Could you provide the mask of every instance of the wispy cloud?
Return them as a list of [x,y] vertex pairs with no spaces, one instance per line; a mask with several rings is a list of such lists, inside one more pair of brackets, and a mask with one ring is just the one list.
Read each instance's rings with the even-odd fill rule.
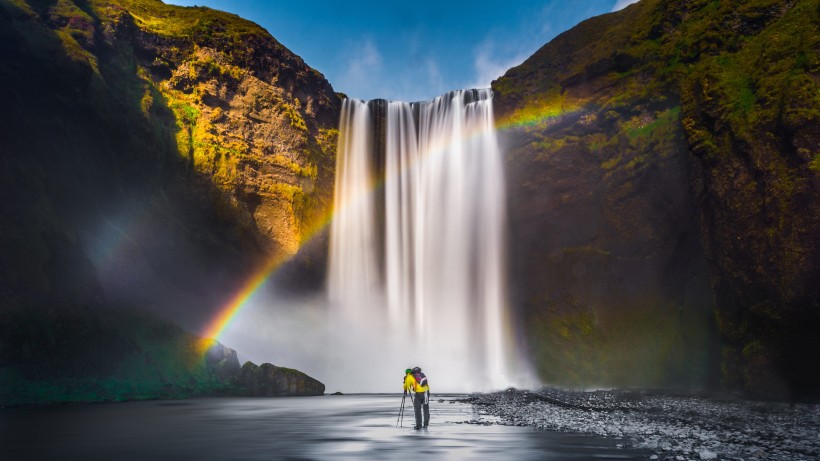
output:
[[521,63],[533,52],[529,49],[525,50],[517,50],[511,54],[503,48],[510,48],[488,37],[475,49],[473,66],[475,71],[474,81],[468,86],[476,88],[486,88],[490,86],[491,82],[504,74],[508,69]]
[[[491,29],[486,33],[485,37],[473,51],[474,79],[470,86],[477,87],[488,87],[492,81],[503,75],[509,69],[523,62],[559,33],[570,28],[586,18],[606,12],[605,2],[588,1],[584,2],[554,2],[548,2],[539,9],[521,11],[517,26],[513,28],[499,29]],[[616,0],[613,11],[619,10],[640,0]]]
[[617,1],[612,10],[614,13],[614,11],[618,11],[633,3],[636,3],[640,0],[617,0]]
[[437,61],[432,57],[415,56],[413,59],[417,61],[417,65],[408,68],[403,72],[395,74],[389,79],[387,91],[377,96],[407,101],[427,100],[436,95],[447,91],[443,75]]
[[[445,86],[442,71],[436,60],[422,51],[421,47],[410,38],[408,42],[409,52],[403,55],[404,61],[415,61],[418,65],[396,67],[396,56],[384,56],[377,42],[369,37],[364,37],[354,42],[350,42],[337,58],[344,66],[342,76],[333,84],[351,97],[362,99],[384,98],[408,100],[428,99],[430,93],[442,90]],[[400,67],[402,72],[396,72]]]
[[501,18],[493,25],[485,25],[473,40],[459,42],[462,52],[453,52],[448,45],[449,30],[439,25],[420,25],[406,29],[398,29],[386,36],[383,31],[374,31],[343,42],[344,46],[335,56],[336,66],[342,72],[328,73],[335,87],[352,97],[364,99],[381,98],[412,100],[428,99],[444,92],[460,88],[485,88],[511,68],[522,63],[557,34],[594,15],[608,12],[615,4],[632,3],[636,0],[586,0],[575,2],[550,1],[534,5],[515,6],[513,19]]
[[433,88],[444,88],[444,80],[442,74],[436,61],[431,58],[428,58],[425,63],[426,79],[429,86]]
[[351,93],[351,96],[355,96],[363,92],[368,93],[368,83],[373,81],[383,73],[383,61],[381,53],[371,37],[365,37],[360,40],[349,43],[344,52],[338,58],[343,59],[346,64],[340,80],[340,87]]
[[521,16],[518,26],[513,29],[490,29],[485,37],[473,51],[474,56],[473,63],[475,75],[474,79],[469,86],[478,88],[489,87],[491,82],[504,74],[510,68],[520,64],[530,56],[543,45],[555,34],[555,28],[551,19],[555,14],[555,3],[550,3],[537,10],[527,12]]

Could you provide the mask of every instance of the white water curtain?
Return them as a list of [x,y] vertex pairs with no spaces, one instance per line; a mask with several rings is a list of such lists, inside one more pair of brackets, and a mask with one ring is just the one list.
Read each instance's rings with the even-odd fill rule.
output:
[[[387,102],[382,120],[376,119],[368,102],[345,100],[342,113],[336,176],[335,215],[332,228],[328,288],[335,315],[333,324],[350,334],[334,336],[334,357],[357,357],[363,362],[348,371],[363,377],[347,391],[394,391],[403,368],[418,365],[426,369],[433,390],[458,392],[500,389],[517,383],[525,374],[513,342],[506,304],[504,254],[505,195],[502,164],[495,131],[490,90],[455,91],[425,103]],[[384,123],[384,149],[380,155],[374,126]],[[384,177],[377,172],[378,156],[384,155]]]

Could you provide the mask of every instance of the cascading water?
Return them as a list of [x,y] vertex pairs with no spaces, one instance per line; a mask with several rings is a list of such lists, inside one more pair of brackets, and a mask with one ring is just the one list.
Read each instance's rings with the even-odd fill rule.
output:
[[348,391],[397,391],[400,376],[406,367],[420,365],[427,371],[435,391],[467,391],[497,389],[511,385],[523,376],[507,320],[503,254],[505,199],[502,165],[494,127],[491,89],[458,91],[421,103],[345,100],[342,111],[336,175],[335,215],[331,233],[328,290],[334,311],[333,326],[345,333],[333,335],[332,353],[356,381],[347,383]]

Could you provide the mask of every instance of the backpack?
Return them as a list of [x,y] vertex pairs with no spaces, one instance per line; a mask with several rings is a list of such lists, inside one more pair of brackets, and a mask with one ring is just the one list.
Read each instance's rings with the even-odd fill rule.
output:
[[427,378],[423,372],[419,371],[417,372],[413,372],[412,374],[416,382],[416,386],[419,387],[427,386],[428,382]]

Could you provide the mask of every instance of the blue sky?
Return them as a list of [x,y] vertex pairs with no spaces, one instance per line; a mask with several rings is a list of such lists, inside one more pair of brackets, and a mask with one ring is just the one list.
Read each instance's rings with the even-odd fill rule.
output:
[[370,0],[347,1],[315,0],[166,0],[166,2],[185,6],[200,5],[235,13],[264,27],[280,42],[305,60],[307,64],[323,73],[336,90],[359,99],[426,100],[454,89],[489,86],[490,81],[500,76],[509,68],[519,64],[555,36],[587,18],[619,9],[638,0],[556,0],[446,1],[416,0],[412,1]]

